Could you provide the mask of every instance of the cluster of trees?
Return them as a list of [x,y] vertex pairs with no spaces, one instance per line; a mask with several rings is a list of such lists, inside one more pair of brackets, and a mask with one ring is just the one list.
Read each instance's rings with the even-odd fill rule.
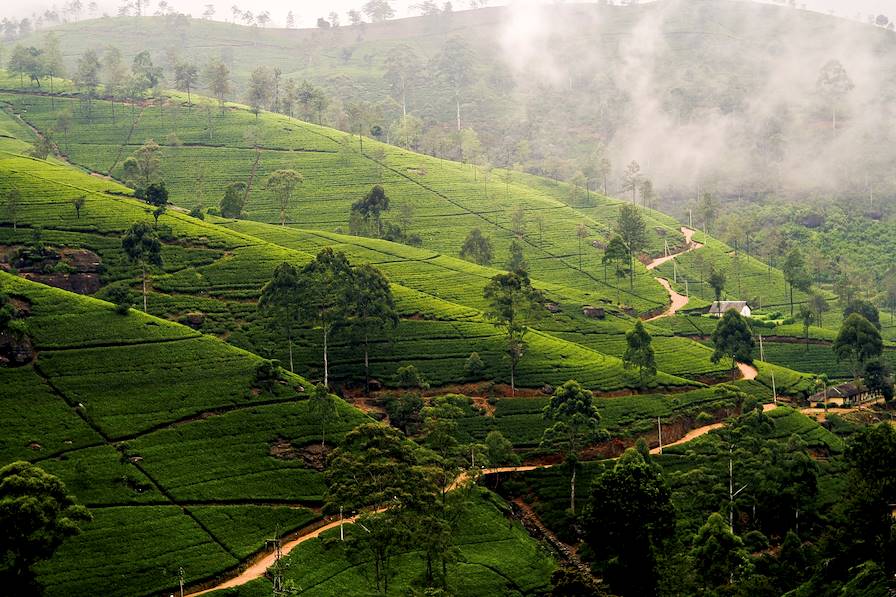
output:
[[262,290],[258,305],[259,312],[266,318],[271,326],[285,336],[289,347],[290,371],[294,370],[292,347],[297,333],[302,327],[312,326],[321,330],[323,365],[323,386],[329,386],[329,368],[328,346],[332,334],[345,329],[360,342],[364,352],[365,387],[369,386],[369,347],[371,338],[382,334],[384,330],[398,326],[398,319],[390,286],[384,275],[375,266],[367,265],[352,267],[343,253],[326,247],[311,261],[299,269],[288,263],[282,263],[274,270],[273,277]]
[[[760,405],[740,394],[744,413],[688,454],[688,467],[681,471],[678,464],[667,472],[649,454],[643,441],[626,452],[613,464],[596,470],[580,511],[574,498],[566,517],[570,529],[559,529],[582,540],[588,547],[583,553],[594,562],[595,571],[618,595],[685,594],[777,595],[798,588],[797,595],[849,593],[848,587],[861,576],[860,586],[882,590],[893,564],[889,555],[892,545],[890,507],[893,497],[893,452],[896,448],[896,433],[887,423],[860,430],[851,440],[843,463],[848,472],[828,472],[843,481],[841,501],[823,513],[819,494],[821,469],[797,434],[780,440],[773,419],[764,414]],[[595,435],[599,422],[587,393],[570,381],[552,398],[545,417],[562,412],[566,418],[545,433],[546,439],[558,435],[568,447]],[[574,497],[575,451],[569,447],[566,453],[571,465],[570,478]]]
[[325,112],[330,102],[330,98],[323,90],[306,81],[298,83],[292,78],[282,79],[282,71],[278,68],[270,68],[266,66],[259,66],[251,72],[245,99],[257,116],[263,108],[273,112],[279,112],[291,117],[295,115],[306,120],[314,120],[319,124],[323,124]]
[[65,539],[79,534],[81,525],[91,522],[92,517],[86,508],[77,504],[61,480],[30,463],[19,461],[0,468],[0,550],[5,555],[0,562],[0,579],[6,593],[18,595],[31,595],[42,594],[42,588],[36,579],[34,567],[39,563],[50,558]]
[[349,232],[354,235],[373,237],[415,246],[422,246],[422,240],[418,234],[410,232],[413,221],[414,211],[413,204],[407,201],[400,204],[396,221],[383,221],[383,215],[390,210],[390,199],[381,185],[375,185],[364,197],[353,203],[350,209],[349,226]]
[[418,553],[420,566],[416,581],[428,590],[446,590],[459,555],[455,542],[460,516],[474,491],[477,466],[519,463],[509,443],[498,431],[490,432],[483,443],[463,444],[457,440],[457,422],[470,407],[467,397],[447,396],[435,398],[425,406],[417,395],[404,395],[393,404],[392,411],[406,416],[391,418],[393,425],[402,422],[414,431],[416,442],[411,441],[396,428],[377,423],[364,424],[351,431],[330,456],[325,476],[327,483],[326,510],[356,517],[356,524],[347,528],[344,537],[348,554],[369,576],[378,593],[388,594],[397,556],[410,552]]

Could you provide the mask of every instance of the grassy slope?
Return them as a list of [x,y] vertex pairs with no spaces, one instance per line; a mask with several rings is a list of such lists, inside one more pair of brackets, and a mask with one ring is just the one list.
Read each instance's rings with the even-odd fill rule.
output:
[[[135,111],[136,127],[129,111],[120,109],[113,125],[109,102],[95,102],[93,119],[78,117],[60,146],[74,162],[120,178],[122,160],[149,137],[166,146],[166,137],[175,131],[182,145],[164,147],[161,175],[171,189],[173,202],[186,207],[216,204],[228,183],[248,180],[257,154],[244,134],[249,126],[258,129],[261,147],[255,182],[245,210],[250,219],[278,223],[277,200],[262,186],[265,176],[276,169],[291,168],[301,171],[305,180],[287,211],[287,223],[329,231],[346,230],[350,206],[375,184],[382,184],[392,200],[392,220],[406,203],[415,209],[411,231],[420,235],[426,247],[450,255],[457,255],[466,232],[477,226],[493,237],[496,264],[504,264],[512,237],[510,215],[518,206],[524,208],[527,221],[526,252],[534,277],[577,288],[612,303],[620,300],[642,312],[666,303],[665,292],[640,265],[633,289],[625,282],[617,292],[615,279],[604,282],[601,251],[585,246],[584,273],[578,270],[578,242],[574,234],[577,224],[584,223],[591,233],[585,244],[595,240],[606,242],[620,202],[593,195],[596,218],[567,206],[571,190],[566,185],[510,172],[492,171],[489,185],[473,167],[413,153],[367,139],[361,154],[358,140],[340,132],[274,114],[265,114],[258,120],[246,110],[232,108],[224,115],[201,107],[185,108],[175,103]],[[56,100],[57,109],[52,111],[49,98],[2,96],[30,123],[44,131],[53,128],[58,110],[76,108],[75,100]],[[662,253],[661,230],[673,247],[683,240],[673,220],[656,212],[644,212],[650,235],[650,253]],[[536,232],[535,215],[545,218],[544,234]],[[385,157],[377,161],[371,157],[382,149]]]
[[[203,311],[209,318],[204,330],[228,336],[233,343],[262,354],[271,350],[285,362],[284,346],[255,320],[252,308],[243,301],[255,297],[275,265],[284,259],[301,265],[325,243],[347,248],[354,260],[378,262],[401,286],[395,285],[400,308],[405,315],[422,315],[430,320],[407,319],[398,334],[408,342],[383,344],[381,358],[374,360],[374,374],[388,381],[396,368],[405,362],[415,362],[435,384],[464,381],[463,362],[472,350],[479,350],[490,367],[489,374],[500,380],[507,374],[501,359],[501,342],[494,328],[480,319],[482,285],[495,271],[445,256],[390,243],[241,222],[234,223],[235,232],[170,211],[159,222],[171,227],[172,243],[166,244],[166,269],[171,275],[154,277],[151,311],[174,318],[190,311]],[[102,254],[110,280],[132,276],[117,247],[115,238],[132,220],[148,218],[143,205],[117,195],[129,191],[113,182],[98,177],[74,176],[70,168],[0,153],[0,164],[11,174],[10,183],[22,188],[28,198],[19,218],[22,223],[55,222],[45,230],[46,242],[89,247]],[[548,334],[532,334],[530,358],[524,367],[520,384],[535,386],[577,377],[597,389],[612,389],[632,385],[635,374],[623,371],[619,360],[621,335],[632,323],[620,320],[602,330],[615,338],[605,356],[601,341],[573,343]],[[587,326],[591,332],[601,332],[600,324],[586,322],[579,313],[580,306],[596,298],[586,290],[572,289],[556,282],[538,280],[571,314],[559,323],[545,322],[545,332],[572,332]],[[660,363],[679,375],[700,375],[721,370],[707,361],[707,352],[687,341],[667,339],[663,342],[681,345],[668,353],[680,355]],[[317,337],[311,333],[298,346],[302,371],[317,375]],[[337,342],[334,355],[336,367],[344,366],[343,376],[357,375],[358,358],[346,338],[341,349]],[[70,197],[93,190],[79,220],[67,201]],[[8,242],[28,242],[30,231],[0,230]],[[456,284],[433,283],[448,271],[457,276]],[[656,382],[670,386],[684,382],[662,374]],[[328,203],[324,198],[309,204],[301,200],[298,209]],[[418,271],[420,261],[435,268],[433,272]],[[646,272],[638,280],[650,282]],[[551,277],[548,266],[541,272]],[[431,355],[424,359],[413,355]]]
[[[185,247],[167,247],[166,268],[172,276],[156,280],[153,312],[175,318],[193,310],[208,314],[205,331],[225,336],[241,347],[287,360],[282,343],[255,322],[251,307],[240,301],[253,298],[275,264],[284,259],[303,264],[320,247],[333,244],[347,251],[354,260],[376,263],[392,277],[403,315],[464,323],[460,326],[410,319],[403,322],[398,336],[409,340],[404,345],[382,344],[372,373],[387,383],[398,366],[413,361],[436,384],[466,381],[462,363],[473,349],[484,354],[491,378],[506,381],[500,340],[491,326],[475,321],[482,306],[480,288],[495,271],[452,258],[470,217],[491,219],[506,211],[465,211],[451,195],[429,190],[445,184],[467,202],[483,201],[475,195],[483,175],[470,173],[468,167],[385,147],[387,160],[424,160],[435,181],[412,181],[418,175],[383,169],[383,177],[391,175],[393,206],[408,201],[416,207],[413,228],[436,246],[416,249],[375,240],[340,236],[325,229],[340,229],[338,217],[367,186],[354,180],[370,160],[344,143],[340,133],[266,113],[258,121],[266,139],[281,149],[268,151],[278,160],[291,160],[266,167],[264,150],[260,172],[275,166],[299,167],[307,176],[292,210],[300,226],[319,226],[325,230],[297,230],[247,221],[226,223],[244,233],[233,239],[204,223],[202,232],[180,227],[191,219],[171,213],[178,221],[172,236],[197,238]],[[640,269],[633,292],[604,283],[599,251],[587,246],[583,272],[577,269],[577,243],[559,230],[585,217],[565,204],[562,185],[534,177],[514,175],[498,187],[497,202],[519,199],[526,210],[544,215],[546,235],[536,232],[530,219],[527,252],[537,282],[564,311],[538,325],[553,337],[532,336],[532,359],[523,365],[521,384],[536,387],[574,376],[598,390],[632,386],[633,376],[617,369],[631,319],[612,316],[604,323],[583,318],[580,306],[621,299],[648,308],[661,303],[641,300],[659,288],[648,273]],[[159,135],[169,127],[176,128],[183,142],[202,143],[209,114],[213,119],[212,138],[234,147],[168,146],[163,151],[163,164],[186,203],[204,202],[232,179],[216,166],[222,163],[246,176],[247,160],[227,161],[228,152],[254,153],[242,138],[242,125],[255,123],[253,115],[234,107],[224,115],[171,105],[142,109],[134,136]],[[111,140],[128,138],[130,109],[119,106],[114,125],[109,103],[95,102],[93,124],[81,117],[61,145],[81,155],[87,166],[103,169],[92,160],[118,161],[134,147],[116,147]],[[703,346],[673,336],[663,323],[653,328],[660,370],[689,378],[722,374],[725,367],[709,362],[710,352]],[[54,114],[46,97],[8,96],[11,106],[38,127],[52,127]],[[249,205],[250,216],[276,220],[272,199],[257,178]],[[334,354],[337,376],[358,376],[358,357],[345,338]],[[110,277],[130,275],[112,239],[93,237],[93,245],[106,244]],[[302,372],[317,376],[317,337],[305,337],[299,348]],[[592,230],[605,241],[617,202],[598,198],[605,220],[587,219]],[[659,213],[645,212],[654,229],[674,233],[674,222]],[[84,241],[52,231],[48,240],[77,244]],[[499,220],[497,237],[508,243],[507,222]],[[322,155],[334,156],[326,171],[315,165]],[[120,229],[105,222],[92,228],[97,233]],[[458,226],[447,228],[440,223],[448,217],[459,217]],[[123,188],[91,177],[90,185],[109,184],[119,193]],[[58,205],[66,220],[75,220],[73,212]],[[321,185],[327,176],[335,177],[339,184]],[[73,227],[90,230],[85,221],[74,221]],[[407,359],[416,354],[430,354],[435,358]],[[661,377],[657,383],[674,384],[676,380]],[[605,367],[602,374],[588,370],[596,365]],[[33,166],[33,162],[13,165],[11,169]],[[437,351],[427,339],[440,339]],[[10,127],[24,128],[8,117]],[[379,181],[378,165],[372,175]],[[193,161],[187,166],[183,152]]]
[[[319,429],[307,413],[303,379],[288,375],[286,384],[270,392],[253,389],[254,369],[260,358],[179,325],[135,312],[125,316],[115,314],[110,304],[0,273],[0,291],[29,302],[31,313],[24,321],[39,356],[32,366],[0,370],[0,415],[5,432],[0,443],[0,465],[19,459],[32,460],[63,479],[80,502],[90,505],[96,520],[80,536],[67,542],[54,559],[39,568],[50,595],[89,595],[102,582],[111,596],[155,593],[174,586],[177,565],[183,566],[190,582],[222,572],[259,547],[271,533],[300,527],[317,517],[311,510],[245,506],[243,501],[303,500],[310,504],[320,501],[323,489],[319,473],[296,462],[268,457],[269,444],[280,437],[301,445],[320,438]],[[366,417],[342,402],[342,418],[329,432],[334,439]],[[220,517],[256,520],[255,525],[231,526]],[[221,416],[190,418],[216,409],[228,411]],[[208,504],[202,508],[186,506],[192,500]],[[214,483],[203,482],[202,475],[214,475]]]
[[[509,521],[507,507],[494,493],[475,487],[457,522],[455,545],[458,550],[458,561],[448,566],[448,579],[450,595],[539,595],[550,588],[550,576],[555,567],[554,562],[517,522]],[[363,596],[378,594],[372,590],[371,563],[365,559],[353,559],[338,539],[339,531],[335,529],[300,545],[285,559],[286,577],[296,583],[302,594],[321,597],[339,594]],[[396,557],[393,564],[396,574],[390,581],[389,595],[405,595],[422,574],[424,565],[419,553],[409,552]],[[270,581],[262,579],[236,589],[213,592],[216,597],[251,597],[270,594]],[[346,527],[347,535],[361,531],[353,524]]]

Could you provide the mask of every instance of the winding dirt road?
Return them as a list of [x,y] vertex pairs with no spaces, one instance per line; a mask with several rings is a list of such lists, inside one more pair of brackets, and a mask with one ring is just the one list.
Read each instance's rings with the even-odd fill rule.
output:
[[758,374],[758,370],[754,366],[743,363],[737,363],[737,366],[742,375],[742,379],[749,380],[753,380],[757,378]]
[[645,320],[646,321],[653,321],[662,318],[672,316],[688,304],[689,298],[676,292],[671,286],[667,279],[663,278],[655,278],[666,290],[670,296],[671,300],[671,304],[665,311],[660,314]]
[[[210,588],[189,593],[189,595],[201,595],[217,590],[231,588],[242,585],[264,576],[267,570],[275,563],[276,554],[271,552],[254,561],[236,576]],[[305,542],[318,537],[325,532],[339,527],[340,522],[337,518],[283,543],[280,551],[283,557]],[[688,298],[676,292],[666,278],[656,278],[669,294],[671,299],[671,305],[664,313],[647,320],[649,321],[673,315],[688,303]],[[681,230],[686,240],[686,250],[656,259],[646,265],[648,270],[652,270],[682,254],[702,247],[703,245],[692,240],[695,231],[683,226]],[[692,430],[680,439],[665,446],[666,448],[691,441],[714,430],[722,427],[725,423],[715,423]],[[525,465],[484,469],[479,472],[483,475],[529,471],[539,468],[548,468],[556,465]],[[738,362],[738,367],[745,379],[755,379],[759,373],[754,367]],[[464,472],[447,488],[451,492],[468,480],[469,474]],[[345,524],[352,524],[358,517],[354,516],[341,521]],[[659,454],[659,448],[653,448],[650,454]]]
[[684,236],[686,241],[686,248],[683,250],[663,257],[657,258],[646,264],[646,269],[651,270],[671,260],[680,255],[703,247],[703,243],[693,241],[692,238],[696,231],[692,229],[682,226],[680,230]]
[[[190,595],[201,595],[217,590],[239,586],[264,576],[266,572],[275,562],[276,557],[275,553],[271,552],[253,562],[238,575],[226,581],[207,589],[186,593]],[[301,544],[307,541],[319,537],[322,533],[339,527],[340,520],[333,520],[325,524],[286,542],[280,547],[283,558]],[[679,439],[662,447],[667,448],[689,442],[710,432],[723,427],[725,423],[712,423],[692,430]],[[558,464],[530,465],[490,468],[479,471],[483,476],[493,474],[532,471],[541,468],[549,468],[566,464]],[[464,472],[449,486],[448,490],[452,491],[467,481],[470,473]],[[763,404],[763,411],[767,412],[778,407],[773,403]],[[357,517],[344,518],[344,524],[354,523]],[[650,450],[650,454],[659,454],[661,450],[657,447]],[[820,409],[801,409],[801,412],[811,413]],[[843,412],[848,412],[856,409],[837,409]],[[755,369],[746,365],[742,365],[755,371]]]
[[[666,278],[656,277],[657,281],[662,285],[670,296],[671,304],[664,312],[648,319],[645,321],[653,321],[665,317],[672,316],[689,303],[688,297],[680,294],[674,290],[669,282]],[[661,265],[670,261],[683,254],[700,248],[705,245],[692,240],[695,231],[682,225],[681,229],[686,241],[686,248],[679,252],[655,259],[646,265],[647,270],[652,270]]]

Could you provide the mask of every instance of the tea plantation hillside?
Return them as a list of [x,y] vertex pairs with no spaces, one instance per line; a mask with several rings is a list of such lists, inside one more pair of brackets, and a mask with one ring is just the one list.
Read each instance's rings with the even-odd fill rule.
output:
[[[402,231],[420,236],[424,247],[457,256],[468,232],[477,227],[494,242],[493,263],[502,266],[507,260],[510,240],[521,235],[533,277],[581,289],[597,301],[626,304],[639,312],[660,308],[667,301],[664,291],[638,263],[634,284],[608,275],[601,261],[603,251],[591,245],[605,246],[615,225],[619,202],[554,181],[497,169],[487,173],[478,168],[410,152],[366,138],[362,141],[344,133],[271,113],[256,116],[244,107],[230,106],[223,115],[210,104],[185,107],[179,95],[132,109],[120,105],[113,123],[111,102],[94,101],[89,119],[74,99],[54,99],[37,95],[0,95],[28,123],[47,133],[55,128],[60,112],[75,113],[69,129],[57,143],[70,160],[93,171],[121,178],[124,159],[150,138],[163,146],[160,176],[170,189],[172,201],[184,207],[216,206],[230,183],[243,182],[251,187],[244,210],[247,218],[278,224],[280,217],[276,196],[264,187],[267,176],[278,169],[296,169],[305,179],[285,212],[288,225],[332,231],[348,230],[351,205],[380,183],[392,201],[384,219],[398,225],[406,208],[412,210]],[[655,211],[643,211],[648,233],[647,254],[660,255],[681,245],[684,240],[674,220]],[[517,230],[512,221],[515,209],[522,209],[522,221]],[[585,226],[585,237],[577,238],[578,225]]]
[[[305,380],[284,372],[273,384],[259,377],[260,358],[181,325],[138,313],[117,314],[113,305],[0,273],[0,292],[12,299],[31,361],[21,367],[0,369],[0,417],[4,431],[0,444],[0,464],[26,459],[59,476],[79,501],[89,507],[95,520],[85,526],[83,534],[65,543],[55,557],[40,568],[39,577],[50,595],[86,595],[102,584],[106,595],[154,594],[176,585],[177,568],[182,565],[189,583],[227,571],[262,546],[271,533],[292,531],[316,520],[324,488],[321,473],[303,460],[272,457],[272,446],[279,443],[298,451],[320,439],[320,426],[310,417]],[[339,400],[340,418],[331,426],[331,442],[367,417]]]
[[[182,141],[162,147],[162,175],[171,178],[176,201],[196,206],[216,197],[233,178],[254,182],[247,209],[249,217],[278,220],[276,200],[264,186],[262,174],[276,167],[294,167],[307,175],[287,213],[298,221],[286,228],[245,220],[195,220],[173,210],[159,218],[166,235],[164,274],[154,276],[149,299],[150,312],[177,320],[201,319],[200,328],[256,353],[289,360],[284,342],[260,321],[247,299],[253,299],[279,261],[306,262],[323,246],[336,246],[357,263],[373,263],[391,278],[402,319],[397,337],[404,341],[377,342],[371,373],[388,385],[400,365],[415,364],[433,385],[477,381],[464,373],[463,364],[471,352],[478,352],[486,365],[485,379],[506,380],[500,336],[482,317],[482,286],[501,269],[477,265],[454,257],[463,238],[463,226],[496,216],[499,229],[490,233],[508,243],[517,236],[508,227],[510,207],[522,206],[524,215],[526,253],[536,284],[560,310],[538,324],[539,332],[530,336],[530,356],[521,363],[520,385],[536,388],[574,377],[596,390],[613,390],[634,386],[634,372],[622,370],[620,361],[632,322],[616,301],[629,302],[643,309],[659,309],[667,298],[645,301],[643,292],[665,294],[648,271],[639,268],[632,291],[626,281],[608,275],[599,249],[573,239],[568,230],[585,221],[598,244],[607,240],[620,202],[590,195],[592,217],[569,205],[569,186],[516,173],[493,174],[487,214],[456,206],[457,201],[428,185],[460,189],[467,201],[484,202],[485,180],[469,166],[421,156],[365,140],[365,153],[343,134],[277,115],[263,114],[257,119],[243,108],[232,105],[222,115],[206,106],[187,107],[168,99],[159,104],[119,107],[113,124],[111,103],[95,101],[91,119],[82,113],[58,144],[92,169],[104,169],[90,159],[113,160],[105,168],[120,173],[120,162],[139,145],[111,143],[139,134],[160,136],[170,125],[195,145]],[[133,276],[109,232],[120,234],[130,220],[149,219],[148,208],[130,202],[114,226],[89,203],[80,215],[61,198],[74,198],[68,169],[8,155],[6,164],[29,185],[58,183],[53,193],[42,192],[67,224],[50,226],[34,212],[32,223],[44,223],[43,242],[69,246],[89,244],[103,260],[103,284]],[[423,248],[326,231],[343,229],[339,219],[370,184],[384,182],[398,213],[405,202],[414,206],[410,229],[424,238]],[[650,330],[655,337],[660,371],[696,381],[724,375],[726,366],[709,362],[710,351],[700,344],[674,336],[681,331],[664,320]],[[39,127],[54,127],[52,100],[60,109],[68,99],[19,94],[6,96],[9,109]],[[650,252],[673,250],[680,235],[670,218],[642,209],[649,224]],[[336,337],[332,356],[336,378],[347,380],[360,376],[357,346],[350,337]],[[311,331],[299,337],[296,353],[301,373],[319,377],[319,335]],[[119,206],[130,191],[103,178],[81,176],[84,189],[110,190]],[[248,126],[262,137],[275,139],[280,148],[253,150],[237,132]],[[724,246],[714,241],[699,251],[707,262],[726,258]],[[23,140],[34,135],[22,122],[8,113],[3,122]],[[224,164],[239,174],[224,177],[218,164],[235,150],[251,157]],[[762,292],[768,285],[765,278],[742,276],[745,291]],[[585,318],[583,305],[603,305],[607,319]],[[686,383],[660,374],[651,385],[672,386]],[[207,146],[201,139],[209,133],[234,146]],[[322,185],[314,177],[345,177],[342,186]],[[32,232],[21,229],[14,237],[15,242],[30,244]],[[457,219],[459,226],[442,226],[445,217]],[[390,170],[379,165],[392,159],[397,165]],[[23,209],[18,218],[27,226],[28,211]],[[584,244],[581,270],[576,252]],[[416,167],[398,168],[412,160]],[[230,227],[230,233],[211,222]]]
[[[323,245],[334,245],[348,252],[353,261],[376,263],[393,279],[399,310],[405,316],[398,335],[409,343],[383,343],[385,353],[374,358],[373,373],[387,382],[400,364],[416,363],[433,384],[467,381],[462,364],[471,351],[479,351],[488,366],[487,373],[501,380],[505,374],[498,331],[481,319],[481,287],[497,271],[425,250],[371,239],[307,232],[240,221],[231,223],[234,228],[245,227],[245,232],[233,232],[171,210],[159,219],[167,239],[163,251],[164,273],[153,276],[149,311],[178,320],[197,312],[203,315],[202,330],[223,336],[241,347],[287,360],[284,343],[263,326],[245,299],[255,297],[277,263],[284,260],[305,264]],[[3,229],[9,243],[33,243],[31,224],[44,223],[41,242],[54,246],[88,247],[103,260],[103,284],[132,277],[133,269],[125,263],[114,235],[121,234],[130,221],[151,218],[143,204],[121,197],[131,191],[106,179],[75,174],[72,169],[7,153],[2,161],[17,186],[35,189],[18,215],[20,230]],[[597,389],[614,389],[632,384],[634,373],[623,371],[618,360],[605,354],[620,356],[624,332],[632,325],[626,316],[611,316],[604,322],[582,318],[581,306],[595,301],[586,291],[540,280],[536,280],[561,307],[562,313],[545,321],[544,332],[532,336],[532,357],[524,363],[522,385],[537,387],[575,377]],[[707,350],[692,342],[669,338],[663,340],[661,367],[679,376],[696,377],[721,373],[725,367],[709,363]],[[357,372],[358,358],[350,350],[354,345],[346,337],[334,352],[335,374],[349,377]],[[306,374],[316,370],[317,335],[309,332],[298,344],[298,361]],[[595,333],[587,343],[575,344],[551,334],[571,333],[586,327]],[[70,206],[70,200],[83,191],[95,191],[79,214]],[[662,375],[656,381],[665,386],[685,383]],[[456,279],[453,284],[444,284],[446,273]],[[17,123],[7,117],[12,130]]]

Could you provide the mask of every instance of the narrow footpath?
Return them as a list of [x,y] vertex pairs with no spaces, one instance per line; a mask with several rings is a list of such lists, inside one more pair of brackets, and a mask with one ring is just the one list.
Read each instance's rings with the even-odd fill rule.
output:
[[[662,285],[670,296],[671,303],[667,310],[645,321],[653,321],[664,317],[668,317],[673,315],[686,306],[689,301],[688,297],[680,294],[673,289],[667,278],[657,277],[657,281]],[[661,265],[670,261],[683,254],[703,247],[703,244],[693,241],[693,236],[695,231],[682,225],[681,229],[686,241],[685,249],[676,253],[661,257],[655,259],[646,265],[647,270],[652,270]]]

